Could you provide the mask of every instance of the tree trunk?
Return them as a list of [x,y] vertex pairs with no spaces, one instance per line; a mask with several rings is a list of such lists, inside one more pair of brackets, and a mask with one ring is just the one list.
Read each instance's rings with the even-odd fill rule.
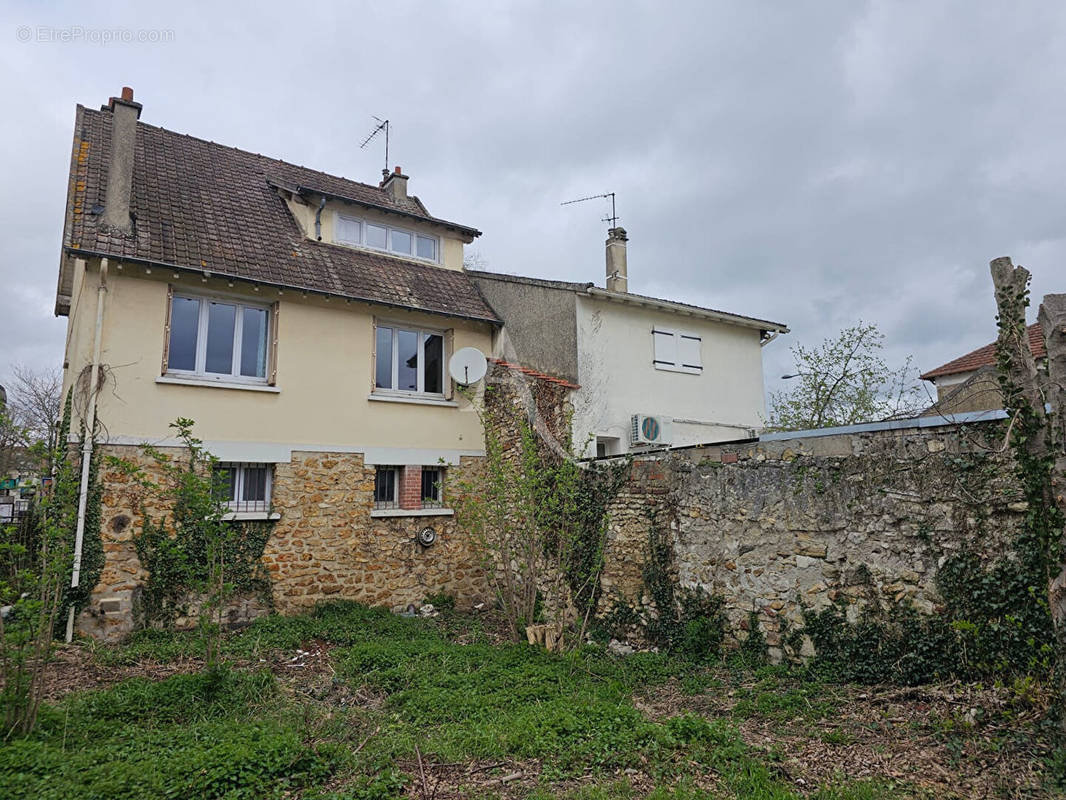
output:
[[[1041,305],[1038,318],[1042,328],[1048,357],[1048,375],[1047,400],[1051,405],[1052,421],[1048,444],[1051,455],[1055,458],[1051,480],[1053,500],[1066,517],[1066,294],[1045,295]],[[1062,642],[1066,625],[1066,563],[1052,582],[1049,591],[1049,598],[1051,614]],[[1066,531],[1064,529],[1060,552],[1066,553]]]

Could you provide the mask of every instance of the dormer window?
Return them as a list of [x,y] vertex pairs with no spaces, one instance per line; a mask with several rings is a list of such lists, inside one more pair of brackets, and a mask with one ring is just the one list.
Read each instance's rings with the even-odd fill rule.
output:
[[334,241],[339,244],[351,245],[389,252],[437,263],[439,259],[439,238],[415,232],[407,229],[374,223],[351,216],[336,214]]

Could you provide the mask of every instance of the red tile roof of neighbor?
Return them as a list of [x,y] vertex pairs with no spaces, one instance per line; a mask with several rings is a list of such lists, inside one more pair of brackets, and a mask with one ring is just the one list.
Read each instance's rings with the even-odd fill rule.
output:
[[580,386],[569,381],[510,362],[501,359],[491,358],[490,361],[497,365],[510,370],[519,372],[535,379],[559,385],[569,389],[578,390]]
[[[986,366],[992,366],[996,364],[995,347],[995,341],[921,375],[921,379],[928,380],[949,375],[970,372]],[[1039,323],[1035,323],[1027,327],[1030,348],[1035,358],[1040,359],[1045,358],[1047,354],[1042,329]]]
[[465,272],[308,239],[292,215],[278,190],[303,190],[316,198],[324,195],[456,232],[466,240],[480,234],[477,230],[430,216],[418,198],[395,201],[387,190],[138,122],[130,209],[136,220],[132,236],[108,231],[101,225],[99,212],[105,202],[113,114],[77,106],[64,251],[193,270],[236,279],[496,323],[498,319]]

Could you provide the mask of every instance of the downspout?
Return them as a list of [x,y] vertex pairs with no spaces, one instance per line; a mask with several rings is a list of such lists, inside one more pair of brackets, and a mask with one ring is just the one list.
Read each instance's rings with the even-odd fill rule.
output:
[[[104,300],[107,289],[108,258],[102,258],[100,268],[92,361],[90,374],[88,410],[86,415],[81,458],[81,474],[71,584],[71,588],[76,589],[79,585],[87,508],[89,480],[90,476],[90,463],[93,451],[97,395],[104,309]],[[75,607],[71,603],[68,613],[65,641],[71,643],[73,636],[75,617]]]
[[315,226],[316,240],[321,241],[322,238],[321,233],[321,215],[326,203],[326,197],[322,195],[315,217]]

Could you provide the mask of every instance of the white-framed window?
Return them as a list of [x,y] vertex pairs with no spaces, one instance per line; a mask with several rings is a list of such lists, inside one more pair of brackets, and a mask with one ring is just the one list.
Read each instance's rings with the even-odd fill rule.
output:
[[440,242],[439,237],[416,232],[405,228],[371,222],[359,218],[337,213],[335,220],[334,242],[339,244],[359,246],[395,253],[439,264]]
[[377,323],[375,337],[375,393],[412,393],[442,397],[445,390],[445,373],[444,332],[405,326]]
[[220,499],[229,510],[235,512],[265,512],[269,510],[272,485],[272,465],[261,463],[233,462],[223,462],[216,465],[216,470]]
[[377,466],[375,477],[374,502],[375,509],[394,509],[399,507],[399,486],[402,474],[404,468],[396,466]]
[[269,343],[270,307],[228,298],[172,293],[167,348],[166,373],[212,380],[263,383],[267,382]]
[[652,329],[653,341],[653,365],[658,369],[696,374],[702,373],[701,336],[683,331],[656,327]]

